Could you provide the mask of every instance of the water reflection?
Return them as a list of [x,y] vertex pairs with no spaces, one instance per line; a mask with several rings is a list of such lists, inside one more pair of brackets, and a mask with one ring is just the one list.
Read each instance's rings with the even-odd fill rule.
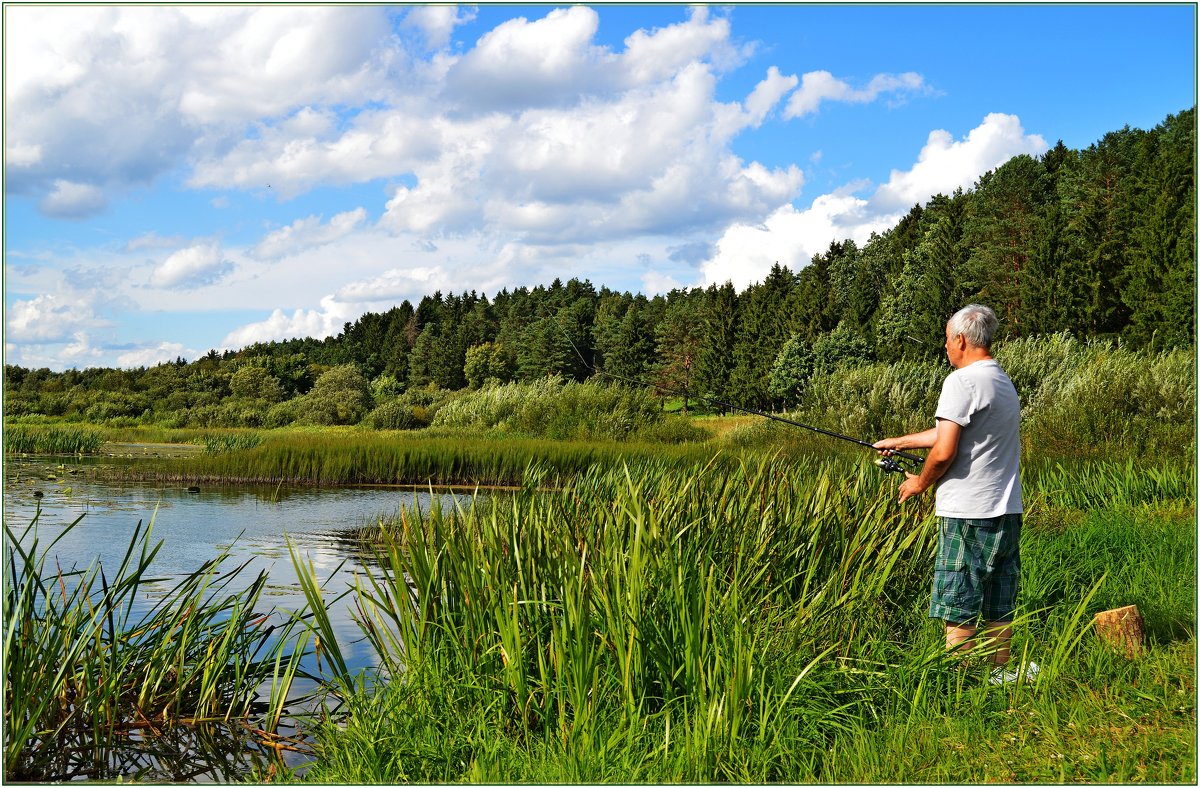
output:
[[[444,506],[469,505],[471,493],[434,493],[391,487],[325,488],[202,485],[198,493],[189,492],[185,483],[115,483],[96,480],[96,465],[70,459],[6,458],[3,515],[13,533],[20,534],[39,511],[38,537],[45,546],[82,515],[84,520],[55,544],[52,553],[65,571],[72,566],[83,568],[97,560],[115,567],[123,556],[138,520],[153,522],[153,538],[163,543],[152,567],[163,593],[227,546],[231,551],[230,566],[250,560],[245,583],[263,569],[269,573],[268,599],[282,609],[297,610],[304,604],[288,548],[289,540],[315,568],[331,599],[343,592],[354,571],[370,564],[370,552],[346,537],[349,531],[373,524],[415,504],[427,511],[436,501]],[[351,668],[370,664],[370,656],[355,643],[359,636],[342,603],[330,610],[345,637],[343,648]],[[329,579],[340,566],[344,578]]]

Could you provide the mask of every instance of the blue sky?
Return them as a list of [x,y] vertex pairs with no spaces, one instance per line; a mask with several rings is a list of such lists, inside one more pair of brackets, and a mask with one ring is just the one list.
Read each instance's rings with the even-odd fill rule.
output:
[[892,226],[912,205],[971,184],[1015,154],[1039,155],[1058,140],[1078,149],[1125,125],[1147,129],[1195,103],[1195,6],[1139,4],[900,5],[286,6],[5,6],[4,266],[5,362],[31,367],[142,366],[260,341],[336,334],[347,320],[440,290],[484,292],[577,276],[614,289],[647,293],[731,281],[740,288],[761,279],[775,260],[798,270],[833,240],[859,239]]

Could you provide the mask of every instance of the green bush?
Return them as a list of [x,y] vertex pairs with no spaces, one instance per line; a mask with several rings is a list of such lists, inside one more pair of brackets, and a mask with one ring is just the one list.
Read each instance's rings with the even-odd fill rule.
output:
[[377,407],[366,416],[363,423],[373,429],[408,430],[426,427],[429,423],[427,409],[420,406],[415,406],[396,398]]
[[351,363],[330,369],[320,376],[311,391],[302,398],[299,421],[315,425],[342,425],[357,424],[373,408],[369,382]]
[[269,428],[276,428],[291,425],[299,419],[299,398],[282,402],[272,406],[265,411],[262,426]]
[[528,383],[517,382],[492,386],[464,396],[445,405],[433,419],[432,426],[470,428],[481,431],[494,430],[555,439],[602,439],[625,440],[663,420],[661,408],[647,391],[590,383],[564,382],[561,377],[552,376]]

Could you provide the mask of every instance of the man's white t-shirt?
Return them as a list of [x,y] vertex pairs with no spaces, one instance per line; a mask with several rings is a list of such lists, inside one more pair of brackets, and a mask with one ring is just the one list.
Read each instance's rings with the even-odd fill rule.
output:
[[962,428],[956,456],[936,486],[936,512],[937,516],[967,518],[987,518],[1023,512],[1019,467],[1020,459],[1020,402],[1012,382],[993,358],[975,362],[951,373],[944,382],[935,416],[959,424]]

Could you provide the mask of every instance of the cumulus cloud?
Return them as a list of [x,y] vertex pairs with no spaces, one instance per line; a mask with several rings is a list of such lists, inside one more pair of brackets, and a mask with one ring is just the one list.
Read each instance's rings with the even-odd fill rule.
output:
[[290,225],[270,233],[256,246],[250,251],[252,255],[261,259],[277,259],[304,249],[328,244],[351,233],[364,222],[367,214],[364,208],[360,207],[351,211],[340,213],[332,217],[328,223],[321,224],[321,216],[311,216],[297,220]]
[[512,107],[546,106],[575,98],[598,87],[596,62],[612,60],[612,54],[591,43],[599,24],[598,13],[584,6],[553,10],[543,18],[531,21],[523,17],[508,20],[482,36],[468,53],[453,63],[446,75],[446,93],[461,105],[484,110]]
[[475,10],[449,5],[422,5],[409,8],[402,24],[404,27],[417,28],[424,35],[428,49],[439,49],[447,46],[451,35],[455,27],[472,21],[476,15]]
[[807,209],[800,210],[789,204],[772,211],[762,223],[737,223],[727,228],[715,245],[715,254],[701,265],[706,285],[730,280],[740,288],[763,279],[776,261],[797,271],[808,263],[813,254],[824,251],[832,241],[851,239],[864,244],[873,232],[882,232],[895,225],[913,205],[922,203],[939,193],[949,194],[958,188],[969,188],[981,175],[1019,154],[1039,155],[1048,149],[1045,140],[1038,135],[1026,135],[1016,115],[990,114],[962,140],[956,141],[944,129],[932,132],[911,170],[893,170],[888,182],[878,187],[868,199],[853,194],[868,186],[859,182],[833,193],[817,197]]
[[320,309],[296,309],[290,316],[280,309],[275,309],[267,319],[242,326],[227,334],[221,343],[224,348],[239,348],[258,342],[280,341],[298,337],[324,338],[338,334],[346,321],[355,319],[362,313],[352,305],[338,302],[333,296],[322,297]]
[[797,166],[770,169],[740,160],[728,150],[731,137],[751,122],[748,116],[729,124],[731,113],[740,117],[742,110],[715,102],[716,78],[706,65],[693,62],[668,81],[594,100],[569,109],[555,107],[531,109],[515,117],[493,115],[464,124],[448,123],[435,129],[443,144],[436,159],[415,167],[416,186],[397,188],[380,223],[396,232],[460,232],[472,227],[517,234],[530,243],[557,243],[609,239],[631,233],[661,233],[704,224],[720,223],[766,210],[797,195],[804,178]]
[[336,301],[344,303],[364,303],[386,301],[398,302],[411,297],[417,293],[430,293],[434,291],[452,291],[457,283],[441,266],[419,266],[411,268],[395,268],[384,272],[379,276],[368,280],[351,283],[340,289],[336,295]]
[[233,263],[225,258],[219,244],[214,242],[193,245],[175,252],[168,256],[164,262],[155,268],[150,277],[151,285],[162,288],[181,288],[212,284],[233,269]]
[[12,342],[35,344],[61,343],[83,330],[109,325],[108,321],[97,314],[97,294],[84,291],[77,292],[66,290],[62,292],[42,294],[27,300],[16,300],[7,308],[7,339]]
[[45,214],[54,218],[73,219],[84,219],[101,212],[108,204],[101,189],[92,185],[56,179],[51,190],[39,203],[40,210]]
[[197,355],[197,351],[185,349],[183,344],[172,342],[161,342],[155,346],[142,347],[119,354],[116,358],[117,365],[124,368],[149,367],[164,363],[173,361],[177,358]]
[[75,215],[96,211],[103,193],[145,183],[183,163],[187,154],[227,146],[249,121],[284,114],[311,103],[340,101],[352,92],[366,102],[381,95],[398,54],[390,40],[386,9],[370,7],[141,7],[48,5],[6,8],[5,53],[7,191],[35,196],[50,216]]
[[624,83],[631,86],[642,85],[666,79],[692,62],[710,62],[720,70],[736,66],[750,52],[736,48],[730,41],[731,31],[729,20],[723,17],[711,17],[706,6],[696,6],[690,9],[688,21],[658,29],[636,31],[624,40],[626,48],[621,58],[621,72]]
[[57,355],[56,360],[66,366],[85,367],[104,356],[102,349],[93,346],[89,335],[82,331],[73,332],[72,339]]
[[656,271],[651,271],[641,275],[642,288],[641,292],[649,296],[668,293],[672,290],[680,288],[685,285],[669,275]]
[[883,94],[895,94],[898,98],[925,89],[926,85],[922,76],[912,72],[897,74],[881,74],[874,76],[865,88],[855,89],[846,81],[836,77],[826,70],[804,73],[799,88],[790,98],[784,112],[784,118],[794,118],[817,112],[823,101],[836,101],[854,103],[865,103],[873,101]]
[[1041,155],[1049,149],[1045,139],[1038,134],[1026,135],[1018,116],[992,112],[985,117],[982,124],[969,132],[966,138],[957,141],[946,130],[936,130],[930,133],[915,165],[908,171],[893,170],[888,183],[881,186],[872,199],[873,206],[880,210],[906,209],[940,192],[948,194],[961,187],[965,189],[971,186],[979,176],[1019,154]]

